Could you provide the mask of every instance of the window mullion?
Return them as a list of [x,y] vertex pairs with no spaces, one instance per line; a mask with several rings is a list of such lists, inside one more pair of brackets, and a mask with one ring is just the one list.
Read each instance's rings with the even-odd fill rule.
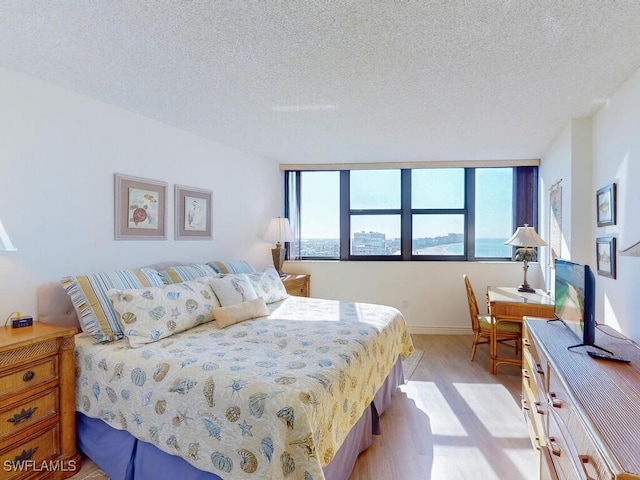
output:
[[464,254],[467,261],[475,259],[475,168],[465,168],[465,205],[466,209],[465,214],[465,229],[464,233],[465,245]]
[[348,260],[350,255],[350,178],[348,169],[340,172],[340,260]]

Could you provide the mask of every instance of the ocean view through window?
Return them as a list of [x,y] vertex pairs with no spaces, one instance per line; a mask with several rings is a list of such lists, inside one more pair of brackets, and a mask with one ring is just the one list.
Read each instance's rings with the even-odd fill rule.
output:
[[[321,171],[286,171],[286,216],[290,217],[297,238],[290,246],[291,259],[386,260],[510,260],[513,249],[503,244],[512,233],[517,221],[516,212],[520,198],[530,198],[537,195],[537,182],[517,183],[517,167],[458,168],[349,170]],[[534,185],[536,190],[522,195],[523,186]],[[537,167],[529,167],[524,175],[537,175]],[[531,223],[537,223],[537,217],[531,219]]]

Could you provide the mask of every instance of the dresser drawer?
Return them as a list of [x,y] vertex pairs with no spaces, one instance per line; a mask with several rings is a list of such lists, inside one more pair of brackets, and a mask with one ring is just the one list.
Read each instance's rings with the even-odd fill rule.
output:
[[52,459],[60,453],[59,427],[56,423],[47,429],[39,432],[37,435],[29,437],[18,445],[13,445],[0,453],[0,469],[3,479],[10,480],[24,477],[27,472],[41,471],[43,462]]
[[54,416],[59,413],[59,393],[58,388],[53,388],[45,391],[36,396],[32,396],[12,405],[0,410],[0,442],[22,431],[32,425],[40,421]]
[[579,480],[587,480],[587,478],[579,468],[579,463],[576,452],[572,451],[571,444],[566,438],[566,432],[564,432],[557,417],[551,412],[548,417],[548,446],[555,469],[559,477],[563,478]]
[[41,384],[57,379],[57,370],[58,356],[51,356],[40,361],[25,365],[0,375],[0,406],[6,398],[10,398],[23,391],[34,388]]
[[549,373],[549,393],[550,409],[557,420],[571,440],[571,448],[574,453],[574,461],[587,476],[583,478],[602,480],[615,478],[597,447],[580,417],[573,406],[572,402],[554,370],[552,368]]

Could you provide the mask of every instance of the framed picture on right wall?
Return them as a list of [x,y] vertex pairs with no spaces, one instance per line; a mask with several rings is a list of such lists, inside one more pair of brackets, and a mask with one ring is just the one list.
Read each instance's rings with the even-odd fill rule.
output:
[[596,239],[596,248],[597,274],[616,279],[616,237],[600,237]]
[[600,227],[616,224],[616,184],[612,183],[598,190],[596,195],[597,217],[597,226]]

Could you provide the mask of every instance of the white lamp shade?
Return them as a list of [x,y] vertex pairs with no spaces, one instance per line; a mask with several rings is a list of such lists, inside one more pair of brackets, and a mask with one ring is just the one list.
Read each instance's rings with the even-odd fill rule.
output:
[[548,244],[540,237],[539,237],[534,228],[526,224],[523,226],[518,228],[514,233],[504,244],[516,247],[528,247],[547,246]]
[[12,243],[0,219],[0,251],[18,251]]
[[287,218],[278,217],[271,220],[265,233],[264,240],[278,242],[289,242],[295,240],[295,236]]

